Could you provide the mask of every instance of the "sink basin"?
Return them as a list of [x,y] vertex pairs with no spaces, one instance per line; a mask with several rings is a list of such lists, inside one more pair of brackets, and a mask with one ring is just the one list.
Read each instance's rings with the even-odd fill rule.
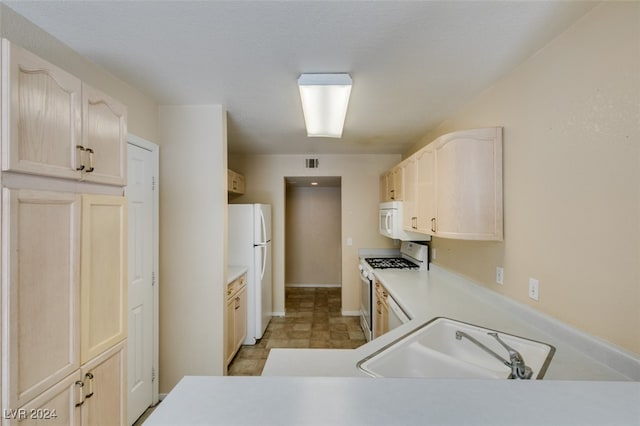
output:
[[511,368],[466,338],[456,339],[456,332],[460,331],[473,338],[503,358],[509,360],[507,350],[499,344],[497,340],[486,333],[496,332],[503,341],[521,354],[525,362],[533,371],[532,379],[542,379],[555,351],[553,346],[528,339],[442,317],[433,320],[386,346],[358,363],[358,368],[374,377],[418,377],[441,378],[510,378]]

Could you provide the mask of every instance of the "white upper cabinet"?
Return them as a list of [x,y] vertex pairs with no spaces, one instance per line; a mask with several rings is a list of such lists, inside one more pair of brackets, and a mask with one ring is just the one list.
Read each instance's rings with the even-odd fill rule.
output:
[[456,132],[444,135],[434,142],[436,171],[436,199],[435,203],[436,211],[433,226],[434,235],[449,238],[476,240],[503,240],[502,128],[483,128]]
[[2,110],[2,170],[122,186],[126,185],[126,157],[125,153],[127,133],[126,107],[108,96],[89,86],[76,77],[20,47],[2,38],[2,101],[8,107]]
[[2,39],[2,101],[8,107],[2,110],[2,169],[27,173],[66,178],[78,179],[82,176],[79,167],[79,152],[76,147],[81,144],[81,80],[29,52]]
[[402,221],[404,230],[411,231],[416,231],[417,227],[416,220],[417,222],[417,201],[416,180],[417,166],[415,156],[413,156],[404,161],[403,165],[404,171],[404,189],[403,212],[403,216]]
[[405,230],[446,238],[473,240],[503,240],[502,157],[502,128],[482,128],[450,133],[440,137],[405,160],[405,180],[403,226]]
[[83,83],[82,88],[82,104],[83,118],[82,137],[84,176],[84,180],[93,182],[126,186],[126,149],[127,127],[126,115],[127,111],[125,106],[101,92]]
[[380,202],[398,201],[402,201],[404,196],[404,185],[405,163],[398,164],[391,169],[387,171],[380,176]]
[[435,155],[432,145],[429,145],[416,154],[416,193],[416,210],[415,231],[431,235],[435,235],[434,220],[436,210],[435,205]]

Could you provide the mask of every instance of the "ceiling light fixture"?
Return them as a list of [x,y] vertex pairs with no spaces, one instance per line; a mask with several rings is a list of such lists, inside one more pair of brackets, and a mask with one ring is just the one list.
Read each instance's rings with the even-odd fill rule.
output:
[[298,81],[304,116],[308,137],[324,137],[341,138],[352,84],[352,80],[349,74],[343,73],[334,73],[332,74],[301,74]]

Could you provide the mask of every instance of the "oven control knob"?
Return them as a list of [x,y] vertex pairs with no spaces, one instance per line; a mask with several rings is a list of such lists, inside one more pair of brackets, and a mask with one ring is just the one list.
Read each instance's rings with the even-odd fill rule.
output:
[[360,263],[358,266],[359,271],[362,271],[363,269],[363,267]]
[[374,277],[373,271],[369,271],[366,275],[367,278],[371,279],[375,278]]

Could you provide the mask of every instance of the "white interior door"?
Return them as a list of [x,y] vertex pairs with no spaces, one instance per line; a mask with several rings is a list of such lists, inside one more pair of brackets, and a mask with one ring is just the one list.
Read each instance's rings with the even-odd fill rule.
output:
[[155,359],[157,343],[155,330],[157,317],[154,293],[156,270],[155,261],[157,249],[154,229],[157,215],[155,200],[155,181],[157,163],[154,157],[158,153],[129,142],[128,149],[128,185],[126,190],[129,212],[129,270],[128,281],[129,285],[128,310],[128,424],[132,424],[154,401]]

